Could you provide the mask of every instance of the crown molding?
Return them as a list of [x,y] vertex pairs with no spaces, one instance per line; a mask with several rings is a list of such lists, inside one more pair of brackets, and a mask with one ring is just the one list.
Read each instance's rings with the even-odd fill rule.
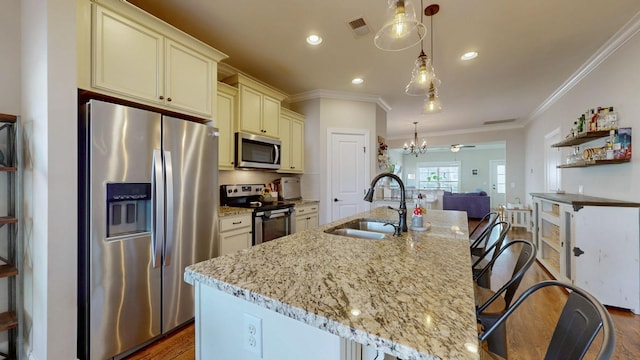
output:
[[584,78],[588,75],[610,56],[613,54],[628,41],[634,37],[640,30],[640,12],[638,12],[604,44],[575,72],[557,89],[532,112],[527,118],[524,124],[527,124],[534,119],[538,117],[558,101]]
[[[456,135],[460,135],[477,133],[486,132],[505,131],[523,129],[525,124],[518,122],[505,125],[493,125],[495,126],[488,125],[485,127],[481,127],[461,129],[456,130],[442,131],[427,131],[428,137],[435,137]],[[401,137],[387,137],[387,140],[400,140],[405,138],[406,136]]]
[[344,92],[322,89],[317,89],[293,95],[289,97],[291,103],[315,99],[326,98],[353,101],[359,101],[375,103],[388,113],[392,109],[380,96],[371,94],[362,94],[358,93]]

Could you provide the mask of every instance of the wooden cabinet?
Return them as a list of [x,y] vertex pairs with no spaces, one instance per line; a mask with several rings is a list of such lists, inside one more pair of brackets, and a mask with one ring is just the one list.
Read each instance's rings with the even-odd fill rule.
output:
[[249,212],[248,214],[232,215],[221,217],[219,219],[219,233],[218,256],[229,254],[244,249],[249,249],[252,245],[252,216]]
[[113,10],[100,5],[94,4],[92,23],[92,71],[91,84],[93,88],[149,105],[163,107],[173,111],[188,113],[200,117],[213,118],[215,107],[217,76],[217,62],[227,56],[181,33],[132,6],[108,1],[104,3],[118,8],[122,13]]
[[281,151],[281,168],[277,172],[284,173],[304,173],[304,117],[301,115],[285,108],[281,108],[281,113],[279,131],[280,129]]
[[281,101],[286,98],[286,94],[269,87],[242,74],[237,74],[221,81],[238,88],[238,96],[236,108],[237,120],[235,130],[276,138],[279,138],[280,110]]
[[22,322],[22,311],[23,307],[22,294],[22,231],[19,223],[21,219],[21,173],[21,135],[19,117],[10,115],[0,114],[0,142],[3,146],[0,159],[0,183],[4,188],[0,213],[0,226],[3,230],[0,234],[0,280],[4,284],[0,289],[0,332],[8,332],[8,336],[2,338],[8,339],[8,353],[0,355],[13,359],[18,358],[20,339],[24,330],[19,328]]
[[319,226],[319,204],[315,203],[316,204],[295,205],[295,214],[296,225],[295,232],[299,232]]
[[217,119],[216,126],[219,131],[219,170],[233,170],[235,166],[234,159],[235,146],[233,124],[235,117],[235,110],[237,95],[237,89],[224,83],[218,83],[217,106]]
[[534,201],[533,215],[534,225],[534,239],[538,248],[537,259],[556,279],[572,283],[588,291],[604,304],[629,309],[640,315],[640,265],[637,257],[640,252],[640,204],[636,203],[571,194],[532,194]]

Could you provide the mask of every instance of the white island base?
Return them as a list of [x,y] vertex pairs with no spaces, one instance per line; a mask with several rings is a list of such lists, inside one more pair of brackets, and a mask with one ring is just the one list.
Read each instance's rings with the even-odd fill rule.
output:
[[[204,360],[225,359],[267,359],[350,360],[352,357],[346,357],[346,341],[337,336],[272,311],[200,283],[196,283],[196,322],[195,326],[196,336],[196,359]],[[261,320],[261,329],[257,329],[253,337],[255,342],[251,341],[250,327],[245,322],[245,313]]]

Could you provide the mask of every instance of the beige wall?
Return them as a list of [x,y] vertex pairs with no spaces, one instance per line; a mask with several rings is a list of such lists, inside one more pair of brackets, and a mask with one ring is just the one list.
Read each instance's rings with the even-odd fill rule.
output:
[[[621,127],[633,127],[633,143],[637,144],[640,134],[640,71],[638,71],[638,58],[640,58],[640,35],[637,34],[616,51],[561,98],[538,117],[531,120],[526,130],[526,152],[524,173],[527,179],[526,192],[541,192],[545,190],[544,175],[544,135],[559,127],[563,136],[567,135],[574,120],[587,109],[602,106],[613,106],[619,112],[619,123]],[[640,191],[636,184],[640,181],[640,164],[638,160],[639,155],[636,150],[631,163],[580,168],[561,169],[562,177],[561,188],[569,193],[577,193],[579,184],[584,186],[584,194],[594,196],[623,200],[640,201]],[[562,150],[564,156],[573,149],[567,148]],[[595,145],[583,145],[583,149]]]
[[[328,211],[330,204],[329,197],[327,193],[327,130],[332,129],[355,129],[367,131],[369,135],[369,151],[376,150],[377,134],[376,127],[382,116],[378,105],[373,102],[346,100],[331,98],[316,98],[307,100],[291,103],[291,109],[305,115],[305,173],[301,178],[302,194],[303,198],[317,199],[321,201],[320,212],[320,224],[326,223],[330,217]],[[374,163],[375,155],[370,155],[372,174],[377,168]]]
[[[507,201],[511,201],[517,197],[521,199],[526,199],[526,182],[524,161],[525,155],[525,130],[521,129],[513,129],[469,132],[461,131],[459,133],[427,135],[417,134],[420,139],[424,137],[428,141],[428,146],[433,147],[449,146],[452,144],[483,144],[504,143],[505,149],[505,155],[504,159],[506,163]],[[401,148],[410,138],[405,139],[394,139],[389,141],[390,147],[396,149]],[[430,155],[428,153],[422,156],[428,159]]]
[[20,73],[21,68],[20,61],[21,57],[20,42],[21,35],[20,16],[20,1],[10,0],[0,0],[0,5],[2,9],[0,12],[0,47],[2,50],[2,56],[0,56],[0,113],[18,115],[20,111],[20,96],[21,92]]

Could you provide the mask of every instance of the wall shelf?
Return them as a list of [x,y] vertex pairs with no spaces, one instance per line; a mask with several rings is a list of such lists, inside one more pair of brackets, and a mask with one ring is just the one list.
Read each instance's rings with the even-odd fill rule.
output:
[[605,165],[618,164],[627,163],[631,161],[631,159],[612,159],[610,160],[594,160],[582,161],[570,164],[564,164],[555,166],[558,168],[568,168],[585,167],[601,165]]
[[554,144],[550,146],[554,147],[566,147],[575,146],[594,140],[606,137],[608,137],[610,132],[608,129],[604,131],[600,131],[581,133],[575,137],[571,137]]
[[11,115],[0,114],[0,143],[3,147],[3,162],[0,166],[0,173],[5,195],[0,200],[3,204],[3,209],[0,215],[0,227],[7,229],[0,234],[0,277],[7,286],[2,291],[2,296],[5,300],[0,303],[0,332],[7,332],[8,336],[7,350],[0,353],[5,358],[16,359],[21,358],[20,350],[22,346],[21,325],[23,316],[22,289],[22,234],[20,221],[22,200],[21,193],[22,178],[21,163],[21,144],[22,136],[19,117]]

